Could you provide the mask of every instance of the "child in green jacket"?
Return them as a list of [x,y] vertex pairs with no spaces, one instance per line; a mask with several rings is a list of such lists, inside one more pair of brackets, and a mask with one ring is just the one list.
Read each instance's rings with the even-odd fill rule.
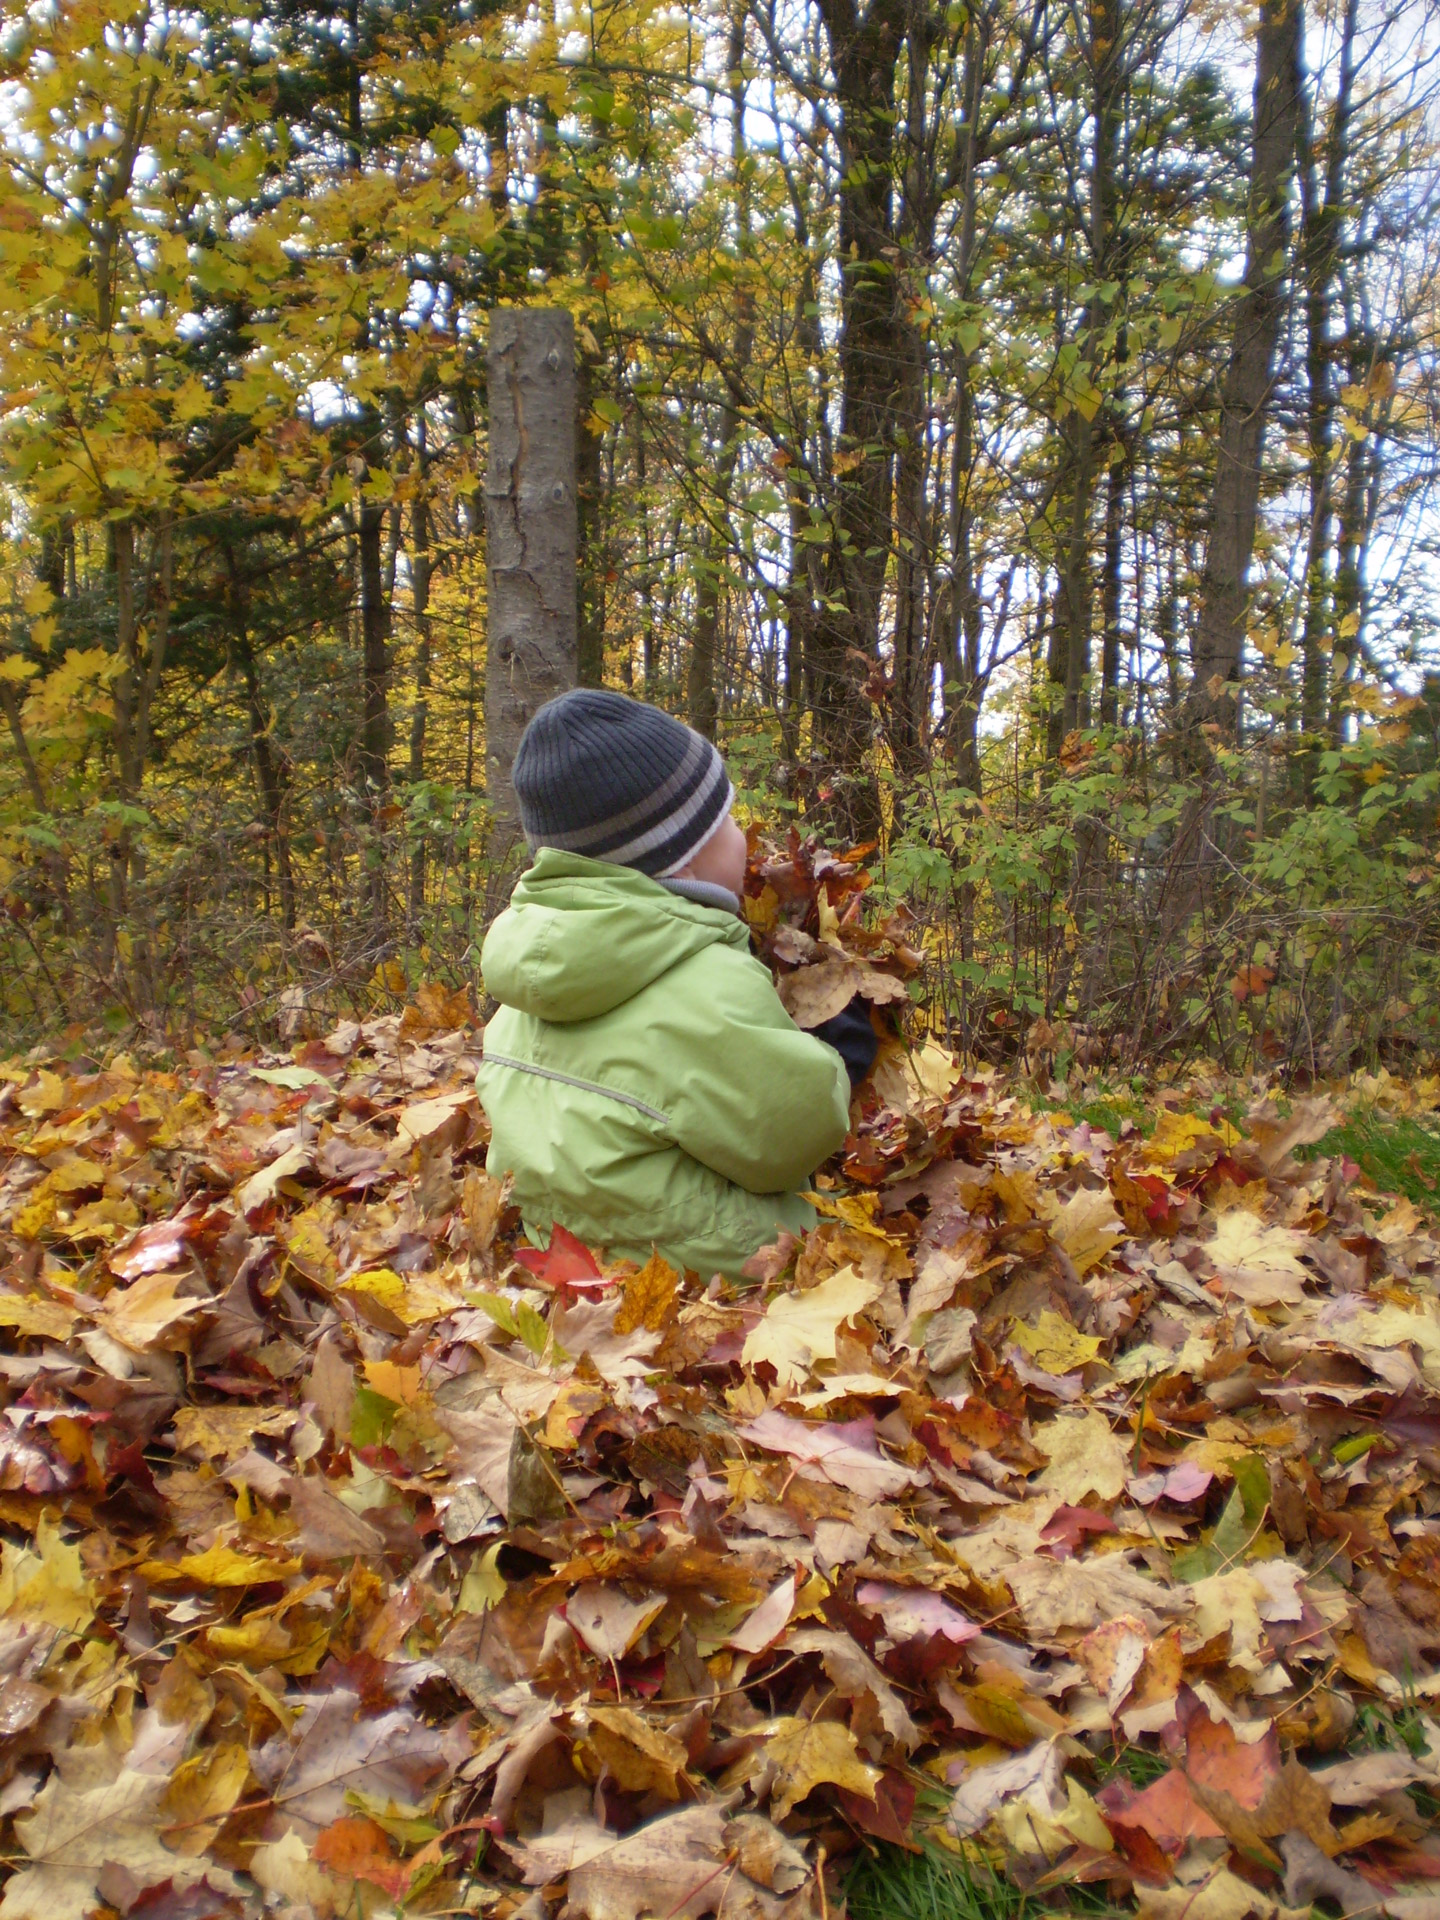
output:
[[527,1227],[544,1233],[557,1222],[596,1248],[643,1261],[654,1246],[674,1264],[731,1276],[783,1227],[802,1233],[815,1219],[799,1192],[847,1133],[850,1085],[846,1064],[834,1048],[795,1027],[751,947],[740,909],[746,854],[744,835],[731,816],[733,790],[716,747],[672,716],[617,694],[579,689],[544,706],[525,730],[512,771],[522,824],[534,861],[484,942],[484,986],[501,1005],[486,1029],[477,1088],[492,1125],[489,1170],[511,1174]]

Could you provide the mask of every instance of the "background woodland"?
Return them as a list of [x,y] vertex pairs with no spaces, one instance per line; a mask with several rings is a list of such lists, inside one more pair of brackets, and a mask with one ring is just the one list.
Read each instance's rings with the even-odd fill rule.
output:
[[1437,22],[1412,0],[1092,0],[702,0],[701,5],[243,0],[224,8],[6,2],[0,32],[0,478],[0,1016],[16,1038],[88,1022],[173,1040],[237,1028],[261,1037],[400,999],[421,974],[479,990],[478,946],[501,889],[485,787],[485,351],[490,314],[516,302],[568,306],[578,337],[579,683],[633,689],[721,740],[755,823],[873,849],[874,894],[915,911],[925,1015],[957,1046],[1129,1069],[1199,1055],[1311,1076],[1429,1050],[1440,1018],[1440,686],[1436,628]]

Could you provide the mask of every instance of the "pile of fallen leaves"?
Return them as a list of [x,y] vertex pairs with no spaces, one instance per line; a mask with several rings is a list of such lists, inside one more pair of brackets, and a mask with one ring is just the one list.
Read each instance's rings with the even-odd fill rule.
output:
[[[1414,1208],[1377,1197],[1344,1161],[1295,1158],[1331,1124],[1323,1103],[1256,1107],[1244,1125],[1163,1106],[1152,1132],[1111,1137],[892,1041],[838,1167],[819,1179],[819,1229],[758,1258],[750,1290],[648,1264],[610,1264],[561,1233],[540,1253],[484,1165],[486,1129],[470,1084],[482,1039],[455,998],[431,991],[402,1017],[346,1024],[283,1055],[198,1051],[169,1071],[42,1056],[1,1066],[0,1708],[3,1920],[411,1911],[586,1920],[775,1920],[836,1912],[848,1858],[877,1841],[958,1849],[1062,1909],[1074,1885],[1160,1920],[1262,1920],[1312,1904],[1418,1920],[1440,1913],[1435,1650],[1440,1649],[1440,1243]],[[790,966],[908,967],[901,927],[856,960],[796,949]]]

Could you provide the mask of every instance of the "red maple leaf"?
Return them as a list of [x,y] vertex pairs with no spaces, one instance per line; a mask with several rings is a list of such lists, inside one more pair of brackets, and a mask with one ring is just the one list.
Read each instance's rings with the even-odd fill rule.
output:
[[612,1283],[604,1275],[590,1250],[575,1236],[558,1224],[553,1227],[548,1249],[517,1248],[515,1259],[540,1281],[560,1293],[576,1295],[597,1293]]

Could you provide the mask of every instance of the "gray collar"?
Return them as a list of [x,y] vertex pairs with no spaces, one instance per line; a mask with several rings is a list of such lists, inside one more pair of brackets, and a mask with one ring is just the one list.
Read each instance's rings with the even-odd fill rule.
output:
[[741,901],[736,894],[717,884],[685,878],[659,880],[660,885],[680,897],[701,905],[737,915],[741,912]]

